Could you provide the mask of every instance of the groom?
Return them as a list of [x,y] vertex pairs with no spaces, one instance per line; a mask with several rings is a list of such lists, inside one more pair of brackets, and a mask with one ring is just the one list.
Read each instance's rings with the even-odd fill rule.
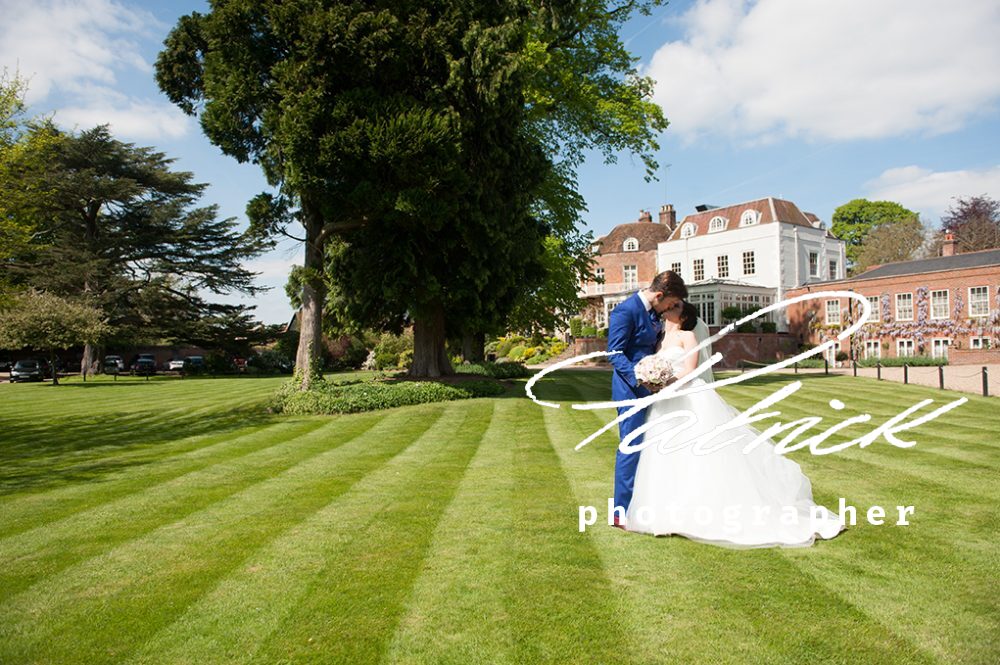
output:
[[[651,394],[647,388],[636,381],[634,365],[642,358],[653,353],[662,329],[660,314],[676,306],[680,307],[687,296],[687,289],[680,275],[671,271],[665,271],[655,276],[650,286],[641,290],[616,306],[610,314],[607,352],[617,352],[608,357],[614,368],[612,379],[612,401],[619,401],[640,398]],[[631,500],[639,454],[626,454],[617,449],[616,456],[614,491],[615,512],[613,525],[622,527],[625,513]],[[621,440],[645,422],[645,409],[618,423]],[[631,443],[637,447],[642,441],[641,435]],[[618,407],[619,416],[631,407]]]

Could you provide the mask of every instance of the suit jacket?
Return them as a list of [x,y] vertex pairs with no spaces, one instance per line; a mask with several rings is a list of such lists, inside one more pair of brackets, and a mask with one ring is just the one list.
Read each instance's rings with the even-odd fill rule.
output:
[[612,399],[616,401],[646,396],[650,394],[646,388],[637,386],[634,370],[635,364],[642,358],[655,352],[656,342],[663,325],[651,317],[651,312],[646,310],[641,295],[637,292],[614,308],[610,314],[607,351],[621,351],[608,358],[614,368],[612,380]]

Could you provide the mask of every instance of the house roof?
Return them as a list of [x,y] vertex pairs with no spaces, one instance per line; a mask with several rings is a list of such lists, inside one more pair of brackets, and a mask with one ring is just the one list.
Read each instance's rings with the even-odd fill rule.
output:
[[908,261],[885,264],[876,267],[854,276],[849,279],[854,280],[909,275],[941,271],[982,267],[1000,265],[1000,248],[980,251]]
[[600,244],[600,254],[609,254],[623,251],[623,243],[629,236],[637,239],[639,246],[638,251],[656,250],[658,243],[665,241],[669,237],[671,230],[668,226],[654,222],[634,222],[616,225],[607,235],[595,240],[595,244]]
[[692,237],[708,235],[710,219],[721,217],[728,221],[723,232],[739,228],[740,220],[745,210],[755,210],[759,216],[758,224],[781,222],[812,228],[819,219],[815,214],[803,212],[793,202],[771,197],[767,197],[750,201],[712,209],[688,215],[679,223],[668,240],[676,240],[681,238],[681,230],[686,223],[695,224],[696,230]]

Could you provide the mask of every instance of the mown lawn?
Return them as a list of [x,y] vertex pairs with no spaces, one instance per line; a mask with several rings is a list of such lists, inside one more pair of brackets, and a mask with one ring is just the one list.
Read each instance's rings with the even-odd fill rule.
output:
[[[569,401],[608,399],[609,376],[604,372],[568,371],[540,382],[538,396],[564,403],[559,410],[539,408],[517,393],[505,398],[469,400],[336,417],[268,416],[260,406],[281,379],[120,380],[64,385],[0,385],[0,663],[284,663],[537,663],[994,663],[1000,660],[998,505],[1000,501],[1000,401],[972,396],[968,404],[910,432],[918,445],[903,451],[884,442],[828,456],[792,453],[811,478],[817,500],[834,508],[840,496],[857,507],[861,522],[836,539],[807,549],[727,550],[676,538],[651,538],[600,526],[577,532],[578,506],[597,505],[604,520],[617,437],[610,433],[576,453],[572,447],[611,417],[608,412],[569,409]],[[808,377],[799,393],[780,405],[783,420],[821,414],[829,425],[864,410],[879,423],[928,396],[938,404],[959,394],[846,377]],[[915,505],[911,526],[870,526],[862,515],[872,505]],[[724,389],[726,398],[744,409],[781,384],[765,380]],[[827,406],[833,396],[848,404],[840,413]]]

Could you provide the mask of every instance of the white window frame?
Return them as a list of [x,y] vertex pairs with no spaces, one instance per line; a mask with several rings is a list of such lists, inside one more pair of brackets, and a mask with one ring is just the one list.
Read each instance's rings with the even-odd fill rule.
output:
[[696,233],[696,226],[692,223],[689,222],[682,225],[680,235],[681,238],[686,238],[693,237]]
[[713,233],[725,230],[727,226],[728,220],[720,216],[716,216],[710,219],[708,232]]
[[876,339],[877,340],[865,340],[864,345],[864,359],[877,358],[881,358],[881,345],[880,341]]
[[881,296],[866,296],[871,307],[872,312],[868,322],[879,322],[881,319]]
[[808,268],[810,277],[820,277],[819,260],[819,253],[810,251],[807,258],[808,264]]
[[675,273],[679,276],[682,274],[682,262],[673,262],[671,265],[671,271]]
[[729,278],[729,268],[728,255],[719,255],[717,258],[717,273],[719,278]]
[[[907,339],[896,339],[896,353],[897,357],[913,357],[915,354],[915,344],[913,339],[905,338]],[[906,353],[902,353],[903,347],[908,347]]]
[[742,227],[754,225],[758,223],[760,219],[760,212],[753,209],[747,209],[742,214],[740,220],[740,226]]
[[[638,287],[638,270],[637,265],[622,265],[623,273],[623,282],[625,286],[625,290],[630,290]],[[633,279],[629,279],[630,272],[632,273]]]
[[[989,286],[976,286],[968,288],[968,310],[970,318],[979,318],[989,316],[990,311],[989,294]],[[985,296],[981,301],[977,301],[977,305],[980,304],[985,305],[985,310],[980,311],[980,313],[975,313],[973,309],[973,290],[982,290],[985,292]]]
[[840,299],[831,299],[825,301],[825,320],[827,325],[841,325],[841,314]]
[[991,348],[990,338],[985,336],[970,336],[969,348],[975,350],[982,350]]
[[940,357],[944,358],[948,358],[948,348],[951,344],[951,340],[947,338],[932,338],[931,343],[931,353],[932,357],[936,358]]
[[694,259],[692,263],[692,279],[696,282],[704,280],[705,276],[705,272],[704,259]]
[[633,237],[629,237],[624,240],[622,247],[622,251],[627,252],[639,251],[639,241]]
[[828,278],[832,280],[839,278],[839,260],[835,259],[828,259],[828,265],[830,273]]
[[[950,289],[938,289],[936,290],[932,290],[929,295],[930,305],[930,319],[945,319],[949,318],[950,306]],[[935,295],[944,293],[944,313],[938,316],[935,312]]]
[[[895,293],[895,321],[910,321],[914,320],[914,313],[913,309],[914,305],[912,292]],[[909,316],[903,318],[900,314],[900,303],[903,296],[909,296]]]
[[[754,250],[743,251],[742,257],[743,261],[743,275],[756,275],[755,254]],[[750,269],[747,269],[748,265]]]
[[603,294],[605,287],[605,268],[601,267],[595,268],[595,278],[597,279],[596,286],[595,290],[596,294]]

